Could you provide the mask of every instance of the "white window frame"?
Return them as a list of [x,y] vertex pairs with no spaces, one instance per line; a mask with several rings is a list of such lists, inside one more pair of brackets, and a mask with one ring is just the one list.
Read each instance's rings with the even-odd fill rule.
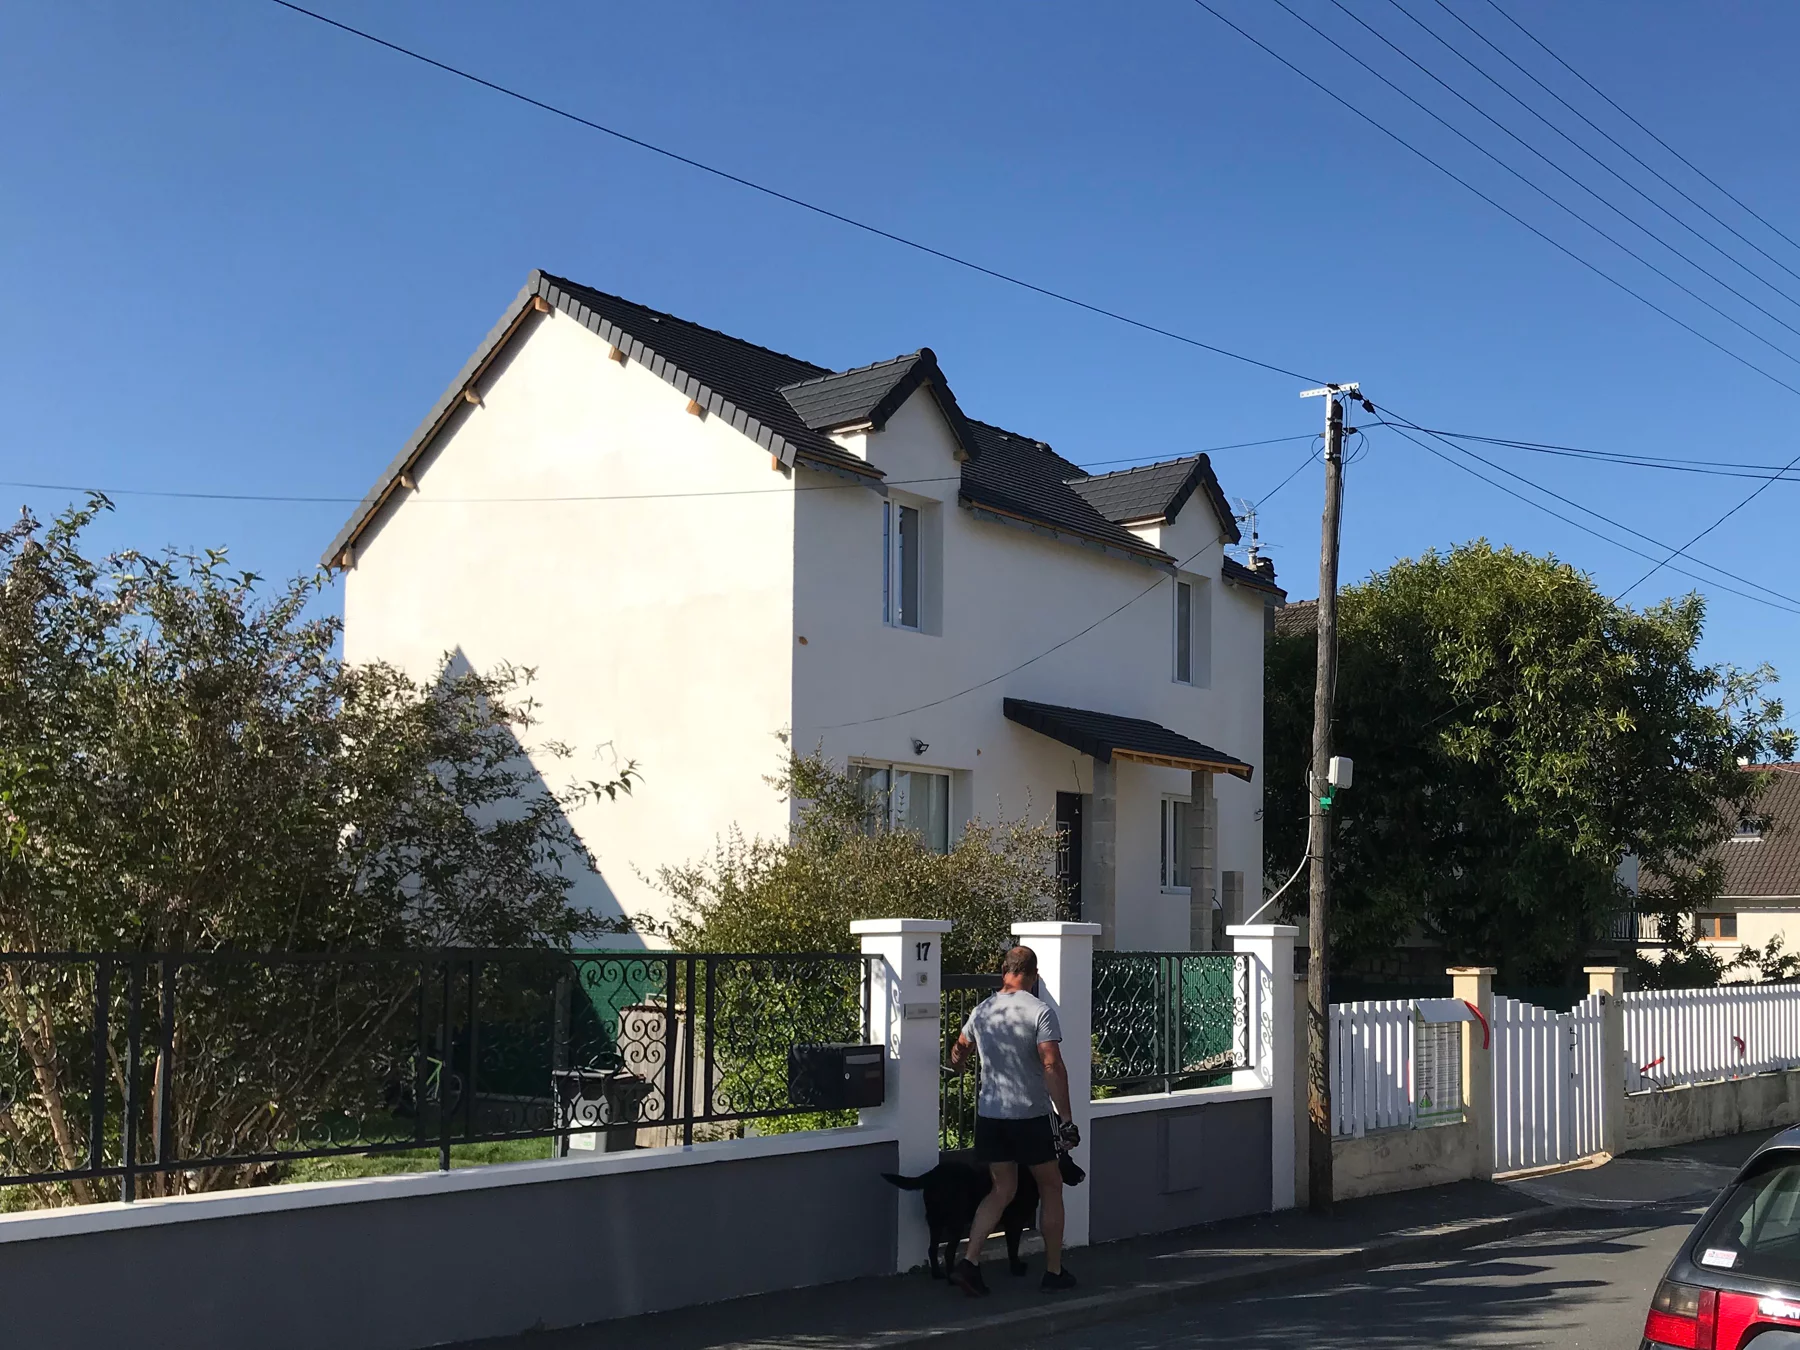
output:
[[[896,774],[926,775],[944,780],[945,807],[942,852],[946,853],[954,846],[956,833],[954,816],[955,798],[955,773],[951,770],[909,763],[899,763],[866,759],[857,759],[850,762],[851,773],[859,776],[866,771],[882,772],[887,775],[880,820],[875,822],[881,829],[890,831],[904,826],[899,810],[900,800],[895,788]],[[936,843],[928,839],[925,844],[937,851]]]
[[[922,631],[924,575],[923,513],[920,508],[891,500],[882,502],[883,538],[883,621],[890,626],[913,632]],[[911,565],[911,621],[907,622],[905,585],[909,561]],[[905,548],[903,522],[910,511],[912,552],[910,558]]]
[[1162,892],[1168,894],[1191,895],[1191,863],[1186,852],[1190,813],[1196,808],[1191,798],[1175,794],[1164,794],[1160,800],[1159,813],[1159,884]]

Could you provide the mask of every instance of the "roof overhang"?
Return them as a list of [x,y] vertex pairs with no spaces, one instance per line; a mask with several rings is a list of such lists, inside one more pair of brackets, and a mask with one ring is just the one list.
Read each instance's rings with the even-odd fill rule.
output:
[[1219,772],[1250,781],[1254,771],[1250,764],[1149,720],[1009,698],[1003,700],[1004,717],[1103,762],[1118,760],[1178,769]]

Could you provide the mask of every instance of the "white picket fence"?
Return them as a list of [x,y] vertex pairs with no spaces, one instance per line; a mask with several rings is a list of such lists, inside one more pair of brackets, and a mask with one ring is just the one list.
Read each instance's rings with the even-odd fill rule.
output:
[[1598,1152],[1602,1146],[1604,1041],[1601,996],[1595,993],[1564,1014],[1497,995],[1493,1000],[1492,1041],[1495,1082],[1495,1169],[1502,1172],[1560,1164]]
[[1759,984],[1691,990],[1643,991],[1622,995],[1627,1091],[1636,1092],[1750,1075],[1800,1066],[1800,984]]
[[1409,999],[1339,1003],[1329,1006],[1332,1130],[1337,1137],[1361,1137],[1369,1130],[1409,1127],[1414,1119],[1412,1075],[1414,1004]]

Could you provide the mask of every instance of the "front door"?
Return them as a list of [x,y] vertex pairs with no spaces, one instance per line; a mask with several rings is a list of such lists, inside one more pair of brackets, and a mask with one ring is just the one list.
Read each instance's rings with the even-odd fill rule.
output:
[[1083,794],[1059,791],[1056,795],[1056,821],[1059,839],[1056,860],[1056,876],[1066,895],[1070,919],[1080,921],[1082,914],[1081,879],[1082,875]]

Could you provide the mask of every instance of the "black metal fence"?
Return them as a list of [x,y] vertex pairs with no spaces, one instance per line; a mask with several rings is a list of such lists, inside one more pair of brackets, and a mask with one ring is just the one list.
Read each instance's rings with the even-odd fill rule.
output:
[[950,1052],[970,1014],[979,1003],[1001,987],[1001,976],[994,974],[943,973],[941,977],[940,1011],[943,1042],[940,1075],[940,1147],[945,1150],[965,1150],[973,1147],[978,1090],[979,1065],[972,1059],[963,1073],[952,1072],[949,1066]]
[[1097,1094],[1132,1095],[1209,1085],[1250,1064],[1250,960],[1246,953],[1141,953],[1096,951],[1093,969],[1094,1086]]
[[581,1135],[651,1132],[658,1142],[692,1142],[696,1129],[813,1111],[788,1099],[788,1050],[799,1042],[868,1041],[872,959],[854,954],[791,955],[447,950],[388,953],[276,954],[0,953],[0,1187],[34,1185],[79,1202],[218,1189],[273,1179],[280,1165],[296,1160],[431,1149],[446,1170],[458,1145]]

